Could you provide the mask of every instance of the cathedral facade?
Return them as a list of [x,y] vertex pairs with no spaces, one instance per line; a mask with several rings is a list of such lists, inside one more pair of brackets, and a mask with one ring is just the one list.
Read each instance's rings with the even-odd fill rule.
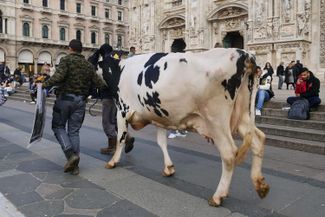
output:
[[214,47],[234,47],[246,49],[255,54],[259,65],[263,67],[267,61],[275,68],[282,60],[286,65],[291,61],[299,60],[310,69],[323,81],[325,68],[325,0],[164,0],[160,1],[150,0],[134,0],[130,2],[129,37],[129,44],[137,47],[138,53],[159,52],[169,52],[171,44],[175,38],[183,38],[187,44],[186,50],[196,52],[210,49]]

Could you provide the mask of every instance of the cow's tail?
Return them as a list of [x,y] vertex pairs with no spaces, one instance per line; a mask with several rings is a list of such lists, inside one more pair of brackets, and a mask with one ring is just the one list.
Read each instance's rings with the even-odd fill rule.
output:
[[[237,126],[233,126],[232,128],[237,130],[236,128],[240,122],[245,124],[241,127],[244,127],[249,128],[245,130],[243,130],[247,132],[243,135],[243,142],[241,146],[239,148],[237,152],[235,161],[236,165],[237,165],[243,162],[247,153],[250,148],[252,143],[253,135],[255,128],[255,102],[257,90],[258,88],[256,75],[256,65],[254,57],[250,57],[252,58],[249,58],[249,62],[248,66],[246,64],[246,66],[251,68],[250,72],[248,76],[248,92],[245,86],[246,91],[241,92],[245,95],[239,98],[241,102],[236,102],[237,108],[237,110],[240,104],[240,108],[243,109],[243,103],[245,103],[245,99],[249,98],[248,103],[248,105],[244,106],[244,110],[246,108],[248,111],[248,116],[242,115],[241,120],[238,120],[237,125]],[[239,111],[234,111],[237,112]]]

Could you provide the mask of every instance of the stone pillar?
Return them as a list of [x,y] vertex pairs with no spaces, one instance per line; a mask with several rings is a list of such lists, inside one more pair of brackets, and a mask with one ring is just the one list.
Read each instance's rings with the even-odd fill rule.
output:
[[320,66],[321,68],[325,68],[325,0],[321,0],[320,3],[320,31],[319,29],[320,35]]
[[38,74],[37,73],[37,66],[38,58],[34,58],[34,75]]

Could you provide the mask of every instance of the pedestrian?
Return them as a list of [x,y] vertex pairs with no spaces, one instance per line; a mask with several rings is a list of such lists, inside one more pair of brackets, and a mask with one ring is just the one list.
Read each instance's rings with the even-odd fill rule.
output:
[[18,66],[15,70],[13,76],[14,74],[14,80],[19,83],[19,87],[20,86],[23,84],[23,78],[21,70],[22,70],[22,66]]
[[272,66],[270,62],[266,62],[265,66],[263,70],[267,70],[268,73],[271,77],[271,79],[274,73],[273,67]]
[[[174,40],[171,46],[171,52],[175,53],[179,52],[184,53],[185,51],[186,45],[185,41],[181,38]],[[176,138],[177,136],[180,137],[186,137],[186,131],[180,130],[174,130],[169,133],[168,138]]]
[[0,65],[0,80],[3,81],[7,79],[10,75],[10,70],[8,66],[7,67],[6,62],[2,62]]
[[134,56],[136,54],[136,50],[134,46],[131,46],[129,52],[128,57],[127,55],[128,58]]
[[271,84],[272,81],[271,72],[265,69],[263,72],[259,66],[257,66],[257,75],[259,79],[259,85],[256,97],[256,109],[255,113],[258,117],[259,116],[261,115],[261,111],[263,107],[265,102],[270,100],[274,95]]
[[85,58],[81,53],[82,51],[82,43],[78,40],[74,39],[69,42],[69,54],[65,57],[62,58],[53,76],[43,83],[44,88],[51,86],[57,86],[56,93],[56,99],[53,108],[52,129],[56,138],[58,141],[66,157],[67,161],[64,167],[64,172],[69,172],[74,175],[79,175],[80,145],[79,131],[83,123],[85,114],[86,102],[91,86],[101,87],[102,83],[100,79],[97,75],[93,66]]
[[314,109],[318,108],[317,107],[321,102],[321,100],[319,96],[320,86],[320,82],[318,78],[314,76],[314,75],[309,69],[304,67],[305,68],[302,68],[301,72],[297,81],[298,90],[296,91],[295,96],[289,97],[287,99],[287,103],[291,105],[297,100],[301,99],[303,98],[308,100],[309,102],[309,107]]
[[292,60],[286,68],[285,71],[285,80],[287,88],[286,87],[287,91],[289,89],[289,85],[291,84],[293,89],[295,89],[294,74],[294,69],[293,69],[295,62],[293,61]]
[[278,77],[278,89],[282,89],[282,88],[284,81],[284,77],[285,73],[284,68],[284,62],[281,61],[278,67],[277,66],[276,74]]
[[[88,61],[92,63],[95,68],[103,71],[103,74],[105,79],[105,83],[100,90],[100,97],[102,101],[102,126],[105,133],[107,137],[107,147],[99,149],[101,154],[114,154],[116,149],[117,137],[117,122],[116,118],[117,112],[116,101],[118,96],[117,91],[117,87],[119,78],[118,69],[116,69],[116,60],[113,59],[111,55],[113,50],[111,46],[106,43],[101,46],[93,55],[89,57]],[[133,148],[134,138],[127,135],[125,143],[125,151],[126,153],[130,152]],[[98,62],[100,57],[102,57],[102,61]]]

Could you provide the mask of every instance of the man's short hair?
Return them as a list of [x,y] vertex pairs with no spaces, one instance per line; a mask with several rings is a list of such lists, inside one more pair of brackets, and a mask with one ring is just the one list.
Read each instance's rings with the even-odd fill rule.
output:
[[80,40],[74,39],[70,41],[69,46],[73,51],[80,53],[82,52],[82,42]]

